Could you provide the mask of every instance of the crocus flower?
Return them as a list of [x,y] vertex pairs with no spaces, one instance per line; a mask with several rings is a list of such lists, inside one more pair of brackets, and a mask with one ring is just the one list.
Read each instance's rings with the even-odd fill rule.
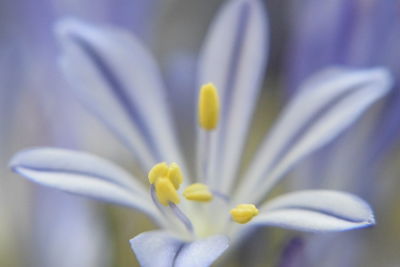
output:
[[185,98],[169,98],[168,92],[164,87],[159,69],[152,55],[140,41],[122,30],[111,27],[98,27],[72,19],[66,19],[57,24],[57,33],[63,48],[61,63],[76,95],[90,111],[102,121],[132,152],[144,172],[149,172],[147,185],[141,182],[145,178],[135,177],[110,161],[84,152],[55,148],[35,148],[19,152],[11,161],[12,169],[32,181],[68,192],[130,207],[146,213],[162,230],[142,233],[131,240],[131,246],[142,266],[208,266],[225,251],[229,245],[240,241],[247,231],[257,226],[274,226],[297,230],[314,232],[341,231],[374,225],[373,213],[367,203],[355,196],[344,192],[324,190],[308,190],[289,193],[265,202],[268,193],[294,165],[306,156],[331,141],[354,122],[370,105],[389,91],[392,82],[389,75],[382,67],[364,70],[344,69],[329,69],[318,74],[303,84],[297,95],[288,105],[264,141],[243,175],[238,177],[241,156],[264,71],[267,46],[267,21],[261,2],[254,0],[231,0],[224,5],[211,26],[201,53],[198,66],[199,90],[187,88],[193,97],[199,96],[199,106],[184,112],[198,115],[198,124],[188,125],[197,129],[197,158],[182,157],[185,147],[180,147],[174,128],[174,119],[170,114],[170,106],[181,105]]

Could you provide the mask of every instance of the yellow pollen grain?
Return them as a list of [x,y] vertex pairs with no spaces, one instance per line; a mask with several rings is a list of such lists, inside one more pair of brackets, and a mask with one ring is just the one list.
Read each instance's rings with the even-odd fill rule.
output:
[[156,183],[155,186],[156,193],[158,200],[162,205],[167,206],[168,206],[170,202],[177,204],[180,202],[179,196],[174,186],[171,181],[167,178],[159,178]]
[[245,224],[252,220],[255,216],[257,216],[259,212],[255,205],[251,204],[241,204],[239,205],[238,205],[233,209],[230,212],[232,220],[240,224]]
[[219,119],[220,106],[218,94],[216,87],[211,83],[209,83],[202,86],[199,95],[198,110],[199,126],[208,131],[215,129],[217,127]]
[[150,184],[154,184],[159,177],[166,177],[168,174],[169,168],[167,164],[168,163],[162,162],[155,165],[154,166],[149,172],[148,175],[148,177]]
[[183,194],[186,199],[194,201],[203,202],[207,202],[212,200],[213,199],[213,195],[212,194],[209,190],[206,184],[196,183],[189,186],[184,190]]
[[168,163],[162,162],[155,165],[148,173],[148,177],[150,184],[154,185],[154,189],[158,200],[161,204],[167,206],[170,202],[176,204],[180,202],[179,196],[177,191],[182,183],[183,181],[183,176],[181,171],[179,167],[176,163],[171,163],[168,167]]
[[183,176],[181,171],[179,167],[176,163],[171,163],[169,167],[168,177],[174,185],[175,189],[179,189],[180,184],[182,184],[183,180]]

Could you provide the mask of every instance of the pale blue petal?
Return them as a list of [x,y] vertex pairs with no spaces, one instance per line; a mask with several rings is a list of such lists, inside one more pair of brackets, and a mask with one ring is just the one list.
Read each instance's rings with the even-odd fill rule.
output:
[[165,60],[165,75],[164,75],[168,90],[168,92],[171,97],[171,107],[176,123],[176,129],[181,147],[183,147],[182,152],[188,165],[190,171],[188,179],[192,179],[196,177],[195,172],[194,174],[196,163],[196,148],[197,114],[194,108],[197,104],[197,94],[195,79],[196,75],[197,55],[193,53],[186,53],[179,52],[173,53]]
[[175,263],[175,267],[183,267],[187,266],[200,267],[210,266],[229,246],[229,239],[225,236],[219,235],[217,236],[213,236],[200,240],[190,243],[185,244],[180,251]]
[[354,195],[338,191],[320,190],[307,190],[287,194],[270,201],[260,208],[260,214],[253,219],[249,225],[260,224],[270,226],[274,226],[296,230],[316,232],[333,231],[341,231],[372,226],[375,222],[372,210],[366,202]]
[[10,163],[10,167],[17,173],[37,183],[71,193],[121,205],[141,210],[149,215],[153,218],[157,218],[157,212],[152,204],[149,194],[145,190],[143,185],[138,182],[130,175],[122,169],[113,163],[99,157],[87,153],[69,150],[52,148],[37,148],[20,152],[13,157]]
[[155,266],[162,267],[169,267],[174,266],[174,261],[177,254],[183,245],[182,241],[178,239],[173,237],[166,232],[162,231],[155,231],[151,232],[147,232],[140,234],[134,238],[130,240],[131,246],[136,256],[138,261],[142,267],[151,267]]
[[130,240],[131,246],[139,262],[142,267],[184,267],[188,266],[195,267],[204,267],[209,266],[226,250],[229,245],[229,239],[225,236],[213,236],[192,242],[185,242],[164,231],[153,231],[149,232],[143,233]]
[[[212,144],[211,154],[209,158],[210,165],[209,176],[217,179],[212,179],[210,186],[219,190],[223,193],[228,192],[234,180],[243,147],[263,77],[268,49],[268,29],[265,9],[261,2],[256,0],[233,0],[224,5],[213,22],[208,33],[200,56],[198,81],[199,85],[210,82],[214,83],[218,88],[222,105],[220,125],[216,131],[215,139]],[[199,148],[202,145],[200,140]]]
[[248,201],[256,202],[262,199],[265,195],[294,164],[317,149],[328,143],[342,132],[361,116],[366,109],[383,96],[391,89],[392,79],[388,72],[381,68],[364,70],[349,70],[345,71],[329,70],[310,80],[299,92],[280,117],[269,135],[265,140],[249,169],[245,185],[239,187],[238,202]]
[[179,151],[165,91],[157,64],[151,54],[139,40],[122,30],[110,27],[97,27],[72,19],[64,19],[58,23],[56,30],[63,49],[61,64],[76,94],[89,110],[101,119],[134,154],[146,169],[151,168],[154,163],[160,161],[175,161],[182,164],[182,158]]

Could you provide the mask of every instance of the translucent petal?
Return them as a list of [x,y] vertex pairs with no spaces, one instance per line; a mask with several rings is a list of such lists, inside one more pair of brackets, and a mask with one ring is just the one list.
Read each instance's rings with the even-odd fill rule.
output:
[[140,41],[128,33],[118,29],[109,27],[97,27],[72,19],[64,19],[58,23],[56,30],[63,49],[63,55],[61,59],[62,67],[73,87],[75,93],[89,110],[102,120],[127,147],[131,149],[146,169],[151,168],[152,164],[161,161],[176,161],[182,164],[182,160],[174,133],[174,128],[167,101],[167,97],[157,65],[151,54]]
[[[212,143],[211,153],[209,161],[211,163],[208,176],[219,178],[211,180],[210,187],[218,189],[223,193],[229,191],[235,176],[239,163],[242,147],[243,147],[262,80],[265,67],[268,44],[267,38],[268,30],[265,11],[260,1],[234,0],[224,5],[211,25],[200,55],[198,85],[211,82],[216,85],[219,91],[221,102],[221,120],[216,131],[216,135]],[[200,138],[199,148],[203,145]]]
[[10,167],[17,173],[37,183],[71,193],[121,205],[141,210],[155,219],[157,216],[157,211],[154,207],[148,194],[142,185],[126,172],[116,165],[106,160],[87,153],[63,149],[47,148],[37,148],[20,152],[13,157],[10,163]]
[[248,224],[260,224],[304,231],[318,232],[327,231],[340,231],[371,226],[375,224],[375,222],[372,210],[366,202],[354,195],[347,193],[337,191],[321,190],[307,190],[287,194],[277,198],[269,202],[262,206],[260,214],[256,217]]
[[161,267],[168,267],[172,266],[179,267],[191,266],[196,267],[203,267],[210,266],[225,250],[228,246],[228,238],[224,236],[213,236],[192,242],[185,242],[164,231],[155,231],[143,233],[130,240],[131,246],[141,266],[146,267],[150,267],[154,266]]
[[250,167],[243,185],[239,187],[238,202],[244,201],[257,202],[261,200],[268,190],[297,162],[312,152],[326,144],[336,137],[360,117],[367,108],[388,92],[392,84],[392,79],[386,70],[381,68],[364,70],[330,71],[323,73],[307,82],[299,93],[288,106],[262,145]]

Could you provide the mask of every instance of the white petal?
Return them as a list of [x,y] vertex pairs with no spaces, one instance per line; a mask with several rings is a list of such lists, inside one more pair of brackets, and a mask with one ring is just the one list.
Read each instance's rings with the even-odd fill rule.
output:
[[250,224],[260,224],[304,231],[318,232],[325,231],[340,231],[371,226],[375,224],[373,213],[370,207],[366,202],[354,195],[347,193],[337,191],[321,190],[308,190],[306,191],[300,191],[284,195],[275,199],[261,207],[261,212]]
[[265,11],[260,1],[234,0],[224,5],[211,25],[200,56],[198,85],[210,82],[214,83],[218,88],[221,101],[221,118],[215,138],[212,143],[211,155],[208,157],[211,164],[209,173],[211,177],[215,178],[209,186],[218,189],[223,193],[229,190],[234,180],[243,147],[262,80],[266,61],[266,55],[268,51],[268,43],[267,38],[268,30]]
[[376,68],[367,70],[329,71],[321,74],[307,83],[288,106],[264,142],[250,167],[243,186],[239,186],[239,194],[236,199],[240,202],[245,201],[256,202],[263,198],[267,192],[298,161],[329,142],[336,137],[354,122],[372,104],[388,92],[392,84],[392,80],[386,69]]
[[106,160],[90,154],[82,152],[61,149],[49,148],[37,148],[20,152],[13,157],[11,161],[10,166],[15,172],[22,175],[28,179],[40,184],[78,195],[89,197],[126,206],[140,210],[155,218],[157,217],[157,212],[152,204],[151,200],[143,185],[138,182],[126,172],[116,165]]
[[139,262],[142,267],[169,267],[174,266],[174,261],[176,256],[180,249],[184,245],[182,241],[178,239],[173,237],[166,232],[160,231],[154,231],[152,232],[147,232],[140,234],[134,238],[130,240],[131,246]]
[[187,266],[200,267],[204,267],[209,266],[228,248],[229,244],[229,239],[225,236],[219,235],[217,236],[213,236],[187,244],[181,249],[175,263],[175,267],[183,267]]
[[182,160],[174,134],[174,129],[167,102],[166,94],[157,65],[151,54],[140,41],[128,33],[118,29],[109,27],[100,28],[72,19],[63,19],[57,26],[57,32],[63,48],[62,66],[73,87],[74,91],[84,104],[111,129],[128,148],[132,150],[146,169],[151,168],[154,163],[160,161],[175,161],[182,164]]
[[184,267],[188,266],[199,267],[204,267],[209,266],[225,251],[228,246],[228,238],[224,236],[213,236],[200,240],[192,242],[185,242],[177,238],[166,232],[160,231],[141,233],[130,241],[133,250],[141,266],[146,267],[172,267]]

